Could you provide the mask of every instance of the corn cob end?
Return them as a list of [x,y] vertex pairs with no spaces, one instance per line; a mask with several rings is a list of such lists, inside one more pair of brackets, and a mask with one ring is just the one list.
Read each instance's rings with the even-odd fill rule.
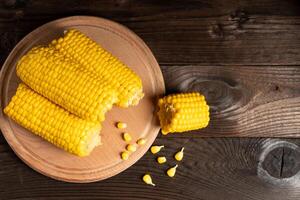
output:
[[9,104],[4,108],[4,113],[16,122],[33,133],[43,138],[49,142],[71,153],[81,157],[89,155],[93,149],[101,143],[100,136],[101,125],[97,122],[86,121],[76,116],[71,114],[42,96],[38,94],[26,86],[24,83],[20,83],[16,93],[12,98]]
[[159,119],[162,130],[162,134],[165,135],[172,132],[181,132],[203,128],[207,126],[209,122],[209,107],[206,102],[204,96],[196,92],[191,92],[193,93],[189,93],[177,94],[169,95],[158,100],[158,105],[159,109],[158,114]]

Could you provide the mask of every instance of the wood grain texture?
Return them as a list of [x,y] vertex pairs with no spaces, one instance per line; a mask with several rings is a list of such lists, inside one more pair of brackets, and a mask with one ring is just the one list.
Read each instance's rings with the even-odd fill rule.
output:
[[[217,136],[227,137],[231,136],[264,137],[300,137],[300,66],[162,66],[164,76],[166,84],[166,88],[169,93],[175,92],[196,91],[203,93],[206,97],[211,110],[211,120],[208,128],[201,130],[191,132],[194,137],[199,136],[201,137],[206,136],[210,137]],[[185,137],[188,135],[174,134],[173,137]]]
[[[297,107],[299,102],[299,90],[300,46],[299,33],[300,1],[296,0],[209,0],[166,1],[152,0],[107,0],[103,1],[87,0],[83,1],[73,0],[30,1],[26,0],[3,0],[0,4],[0,62],[4,60],[17,41],[37,27],[52,20],[71,15],[91,15],[104,17],[121,23],[130,28],[142,38],[151,49],[162,67],[169,93],[184,89],[178,81],[180,78],[171,72],[178,71],[189,74],[189,69],[194,69],[199,80],[208,79],[214,84],[208,86],[212,91],[209,98],[220,112],[213,111],[214,125],[203,131],[178,135],[159,136],[156,143],[169,145],[165,152],[172,153],[183,145],[187,148],[185,157],[174,181],[163,175],[162,169],[166,166],[158,167],[153,156],[149,153],[133,166],[119,175],[107,180],[95,183],[81,185],[64,183],[47,178],[33,171],[18,159],[0,135],[0,199],[49,199],[161,199],[224,200],[300,200],[299,188],[298,153],[299,139],[241,138],[199,138],[199,136],[217,133],[220,137],[223,132],[216,123],[220,121],[225,133],[234,136],[237,130],[242,130],[245,135],[272,134],[271,129],[277,134],[283,136],[299,134],[299,111]],[[226,116],[234,120],[242,116],[246,119],[244,113],[248,111],[248,105],[252,112],[248,113],[259,128],[245,126],[244,120],[242,125],[222,122],[221,117]],[[149,170],[152,172],[154,180],[159,185],[155,188],[145,186],[140,179],[141,175]],[[263,116],[271,114],[275,119],[275,127]],[[254,117],[262,116],[263,123],[258,122]],[[280,125],[279,115],[283,115],[282,119],[285,123]],[[189,81],[193,80],[194,75],[187,75]],[[239,97],[245,100],[231,99],[227,97]],[[290,155],[284,149],[294,149]],[[251,92],[238,88],[238,84]],[[264,112],[263,106],[268,108],[268,113]],[[230,108],[228,114],[222,108]],[[222,87],[226,92],[215,90]],[[218,98],[227,102],[217,102]],[[276,155],[278,159],[268,159]],[[216,81],[209,73],[217,77]],[[287,111],[282,106],[289,106]],[[238,107],[243,106],[244,112]],[[277,112],[278,109],[287,112]],[[236,103],[233,107],[229,103]]]
[[[279,183],[268,182],[258,175],[257,169],[257,165],[260,161],[260,154],[271,144],[278,140],[270,139],[247,139],[230,138],[226,139],[218,138],[207,138],[203,139],[195,138],[182,138],[174,140],[164,137],[156,139],[155,144],[163,144],[167,147],[159,154],[166,156],[169,161],[166,165],[158,165],[155,161],[155,156],[148,152],[145,156],[132,167],[116,177],[103,181],[90,184],[76,184],[64,183],[49,179],[38,174],[19,161],[9,149],[5,152],[1,153],[1,158],[0,162],[1,166],[10,166],[7,168],[0,167],[0,178],[7,181],[0,181],[0,188],[6,188],[6,185],[10,185],[10,189],[0,191],[0,194],[3,199],[20,199],[24,198],[39,199],[43,198],[52,199],[157,199],[167,200],[169,199],[206,200],[227,200],[231,199],[246,200],[264,200],[269,199],[276,200],[280,200],[284,199],[293,200],[299,199],[299,192],[300,186],[299,179],[291,186],[288,180],[277,179]],[[183,146],[185,147],[185,155],[183,160],[179,165],[176,176],[172,179],[165,175],[165,170],[175,163],[172,157],[175,152]],[[153,180],[157,185],[156,187],[148,186],[141,181],[141,175],[146,172],[152,173]],[[290,140],[290,142],[296,145],[300,145],[300,140]]]
[[172,2],[172,6],[165,2],[157,1],[131,1],[127,0],[107,1],[69,1],[62,2],[58,0],[46,1],[17,0],[13,6],[0,5],[0,21],[0,34],[11,35],[6,43],[14,44],[15,38],[19,39],[30,31],[48,21],[71,15],[94,15],[115,20],[127,26],[143,38],[153,51],[160,64],[178,65],[193,64],[224,64],[228,65],[245,64],[252,65],[256,64],[269,65],[269,63],[285,65],[299,63],[298,50],[300,46],[299,16],[300,2],[296,0],[291,0],[282,2],[275,0],[250,1],[227,0],[221,2],[217,0],[209,1],[188,1],[184,4],[179,1]]

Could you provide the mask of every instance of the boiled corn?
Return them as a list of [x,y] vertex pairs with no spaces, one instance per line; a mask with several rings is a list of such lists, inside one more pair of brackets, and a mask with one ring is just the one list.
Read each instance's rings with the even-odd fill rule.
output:
[[132,144],[128,144],[126,147],[126,150],[130,152],[135,152],[137,150],[136,146]]
[[142,138],[138,139],[136,143],[141,146],[145,144],[146,143],[146,139]]
[[170,177],[174,177],[176,173],[176,168],[177,170],[178,165],[175,165],[175,166],[168,169],[167,171],[167,175]]
[[123,132],[123,140],[127,142],[130,142],[132,139],[131,135],[129,133],[125,132],[124,134]]
[[143,177],[143,181],[147,184],[154,186],[156,185],[152,182],[152,179],[150,175],[151,174],[145,174]]
[[206,102],[204,96],[196,92],[189,93],[177,94],[169,95],[158,100],[158,104],[159,108],[158,115],[162,129],[162,134],[167,134],[173,132],[181,132],[203,128],[207,126],[209,122],[209,107]]
[[158,153],[162,148],[164,148],[163,144],[162,146],[152,146],[150,149],[150,151],[154,154]]
[[138,75],[128,67],[110,53],[104,49],[98,44],[82,33],[77,30],[73,29],[65,32],[65,35],[57,40],[53,40],[51,44],[56,49],[63,54],[70,57],[75,60],[87,69],[91,71],[102,79],[109,80],[113,86],[117,89],[119,98],[117,104],[122,107],[127,107],[133,105],[137,105],[139,101],[144,95],[142,89],[142,82]]
[[96,146],[100,144],[100,137],[99,135],[101,127],[99,123],[87,121],[81,119],[71,114],[48,100],[42,96],[36,93],[25,85],[21,83],[18,87],[17,91],[4,111],[8,116],[22,126],[55,145],[69,152],[79,156],[87,156]]
[[160,164],[162,164],[166,162],[167,161],[166,157],[162,156],[161,156],[157,158],[157,162]]
[[121,158],[124,160],[128,160],[129,156],[129,152],[127,151],[123,151],[121,154]]
[[108,82],[97,78],[97,76],[89,72],[76,63],[61,55],[51,48],[37,47],[31,50],[24,56],[20,60],[17,65],[17,75],[30,87],[35,91],[74,114],[85,119],[95,121],[103,121],[105,117],[105,113],[112,108],[112,105],[118,100],[116,90],[114,90]]
[[184,147],[182,147],[180,151],[175,154],[174,157],[177,161],[181,161],[183,158],[183,153],[184,155],[183,150],[184,152]]
[[127,124],[123,122],[118,122],[117,125],[118,130],[119,129],[123,129],[127,128]]

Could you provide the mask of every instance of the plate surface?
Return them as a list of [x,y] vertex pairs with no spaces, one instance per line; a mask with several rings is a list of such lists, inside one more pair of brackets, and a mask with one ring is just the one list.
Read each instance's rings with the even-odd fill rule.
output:
[[[28,165],[39,172],[52,178],[69,182],[91,182],[105,179],[115,175],[121,172],[132,165],[144,155],[155,139],[159,131],[159,126],[155,111],[155,102],[158,96],[162,95],[165,90],[163,78],[158,64],[151,52],[142,40],[132,32],[123,26],[114,22],[102,18],[83,16],[74,16],[53,21],[38,28],[29,34],[22,40],[17,45],[10,54],[1,70],[0,79],[0,93],[1,101],[0,124],[2,132],[7,141],[16,154]],[[108,113],[101,132],[103,144],[95,149],[90,156],[82,158],[77,157],[62,150],[36,136],[18,125],[6,116],[2,111],[16,91],[17,86],[20,81],[16,75],[15,68],[17,60],[34,46],[48,43],[53,39],[63,34],[63,31],[70,28],[75,28],[81,31],[90,37],[121,60],[136,72],[142,79],[145,96],[141,101],[138,106],[125,109],[114,106],[112,110]],[[126,145],[121,136],[122,131],[114,127],[117,121],[127,122],[128,128],[124,130],[130,132],[134,142],[139,138],[146,138],[147,142],[144,146],[138,147],[137,151],[133,153],[127,161],[120,160],[120,152],[124,150]]]

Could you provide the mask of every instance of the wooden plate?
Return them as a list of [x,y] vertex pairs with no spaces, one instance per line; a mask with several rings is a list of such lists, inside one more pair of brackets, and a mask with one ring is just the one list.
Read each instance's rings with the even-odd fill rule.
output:
[[[3,134],[9,144],[14,151],[24,162],[37,171],[52,178],[69,182],[91,182],[105,179],[115,175],[121,172],[135,163],[138,159],[142,157],[151,145],[159,132],[159,127],[155,112],[155,105],[154,103],[158,96],[163,94],[165,89],[162,74],[158,64],[151,52],[144,42],[135,34],[123,26],[114,22],[102,18],[83,16],[75,16],[57,20],[46,24],[38,28],[29,34],[17,44],[7,59],[2,68],[0,76],[0,93],[1,101],[0,124]],[[115,107],[108,113],[101,132],[103,144],[95,149],[90,156],[84,158],[80,158],[64,151],[36,136],[18,125],[6,116],[2,111],[16,91],[17,86],[20,81],[16,75],[15,68],[17,60],[31,48],[36,45],[45,44],[63,34],[63,31],[69,28],[75,28],[85,33],[133,69],[142,79],[145,96],[138,106],[126,109]],[[131,133],[134,142],[139,138],[147,138],[147,143],[139,148],[127,161],[120,160],[120,152],[124,150],[126,145],[121,136],[122,131],[114,127],[117,121],[127,122],[128,126],[127,131]]]

